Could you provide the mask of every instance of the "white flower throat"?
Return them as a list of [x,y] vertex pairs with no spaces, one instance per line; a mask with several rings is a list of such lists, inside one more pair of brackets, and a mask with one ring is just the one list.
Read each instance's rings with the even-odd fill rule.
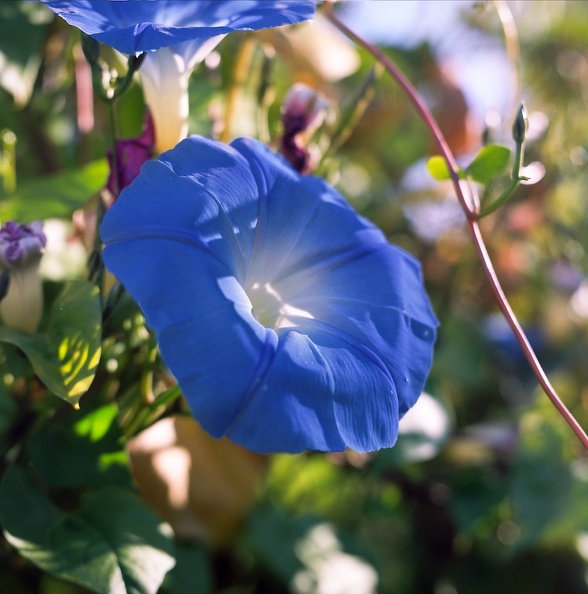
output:
[[261,284],[256,282],[246,291],[252,305],[252,314],[262,325],[276,329],[297,326],[298,322],[296,318],[314,319],[314,316],[309,312],[293,306],[269,283]]

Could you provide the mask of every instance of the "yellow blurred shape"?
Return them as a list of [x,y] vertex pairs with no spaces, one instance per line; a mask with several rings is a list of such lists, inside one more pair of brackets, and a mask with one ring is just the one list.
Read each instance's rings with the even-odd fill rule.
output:
[[250,452],[226,439],[215,439],[203,431],[196,421],[187,417],[179,416],[161,420],[134,438],[128,446],[134,476],[143,497],[173,528],[178,537],[193,540],[202,540],[214,546],[221,546],[230,542],[239,529],[244,516],[254,501],[258,483],[266,467],[267,457]]

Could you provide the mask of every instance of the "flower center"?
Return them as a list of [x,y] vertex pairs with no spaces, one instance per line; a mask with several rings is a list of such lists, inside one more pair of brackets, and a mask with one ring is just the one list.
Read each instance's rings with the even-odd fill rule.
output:
[[247,292],[252,305],[252,311],[253,315],[262,325],[276,329],[295,326],[298,324],[295,318],[300,318],[313,319],[313,315],[306,311],[295,307],[287,303],[282,296],[275,289],[269,282],[262,285],[255,282]]

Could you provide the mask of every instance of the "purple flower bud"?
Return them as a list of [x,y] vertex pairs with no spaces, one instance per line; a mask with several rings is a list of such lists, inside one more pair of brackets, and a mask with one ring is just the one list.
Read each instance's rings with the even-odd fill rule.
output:
[[107,155],[110,167],[110,172],[107,184],[107,188],[115,198],[136,178],[143,164],[154,157],[155,137],[155,133],[153,121],[150,111],[147,108],[142,132],[140,136],[133,138],[117,140],[115,145],[116,161],[116,167],[114,166],[113,151],[108,151]]
[[324,120],[327,113],[328,103],[324,97],[315,90],[302,83],[296,83],[286,97],[282,107],[282,121],[284,130],[280,143],[279,151],[290,163],[295,170],[302,173],[307,173],[312,169],[310,155],[306,141],[308,136],[312,134]]
[[12,271],[21,270],[32,264],[37,264],[41,257],[43,249],[46,244],[46,237],[42,230],[42,224],[39,220],[28,224],[19,224],[9,220],[4,226],[0,227],[0,269]]
[[302,132],[311,133],[323,122],[327,112],[328,103],[324,97],[315,90],[302,83],[296,83],[291,89],[285,99],[282,109],[282,119],[284,126],[284,134],[287,135],[297,134]]
[[46,242],[46,237],[42,230],[42,224],[39,220],[28,224],[20,224],[10,221],[0,228],[0,271],[9,274],[8,290],[0,302],[0,316],[5,325],[28,332],[35,332],[41,320],[43,308],[43,296],[41,279],[38,272],[38,267]]

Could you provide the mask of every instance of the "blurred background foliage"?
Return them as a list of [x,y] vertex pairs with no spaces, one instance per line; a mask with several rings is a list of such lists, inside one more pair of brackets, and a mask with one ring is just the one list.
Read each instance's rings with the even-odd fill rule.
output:
[[[124,300],[104,326],[101,364],[78,412],[54,398],[41,398],[38,382],[13,380],[26,375],[16,347],[1,346],[0,437],[3,470],[26,458],[37,482],[18,475],[1,492],[0,521],[7,532],[27,502],[56,514],[86,514],[92,500],[108,525],[127,509],[139,509],[138,496],[150,505],[128,519],[130,531],[151,526],[153,509],[173,527],[176,567],[167,575],[160,594],[205,593],[389,594],[588,593],[588,460],[578,441],[542,394],[490,293],[450,186],[431,180],[423,164],[433,151],[432,139],[395,83],[374,66],[373,58],[346,42],[321,16],[312,25],[228,37],[193,75],[190,82],[191,132],[228,139],[251,134],[277,147],[281,131],[280,104],[293,82],[303,82],[322,92],[332,105],[327,120],[308,142],[317,167],[362,212],[423,263],[428,290],[441,325],[434,366],[424,395],[403,422],[396,447],[365,456],[356,453],[259,456],[202,434],[191,419],[173,414],[170,378],[154,365],[157,355],[133,303]],[[588,184],[588,3],[511,2],[521,55],[512,30],[500,24],[500,2],[459,2],[459,19],[442,36],[469,54],[471,62],[484,73],[480,48],[499,47],[504,103],[474,110],[454,64],[432,43],[407,44],[378,43],[425,96],[459,161],[467,164],[485,141],[513,145],[509,132],[520,99],[527,103],[530,127],[525,156],[537,183],[521,186],[507,205],[483,221],[482,228],[499,275],[514,308],[555,385],[582,425],[588,428],[588,210],[585,203]],[[84,277],[96,198],[106,179],[107,115],[103,105],[94,97],[78,34],[37,3],[1,2],[0,11],[0,218],[47,219],[48,247],[42,264],[46,294],[54,297],[63,280]],[[78,577],[21,557],[7,539],[0,546],[0,592],[66,594],[85,592]],[[141,88],[136,84],[116,105],[120,136],[137,136],[144,117]],[[159,399],[145,414],[135,415],[136,387],[155,368]],[[341,3],[335,9],[353,28],[355,3],[377,13],[387,3],[386,15],[407,9],[404,2]],[[424,17],[447,2],[414,2]],[[121,69],[116,56],[104,47],[103,56]],[[125,341],[114,340],[112,328],[124,328]]]

